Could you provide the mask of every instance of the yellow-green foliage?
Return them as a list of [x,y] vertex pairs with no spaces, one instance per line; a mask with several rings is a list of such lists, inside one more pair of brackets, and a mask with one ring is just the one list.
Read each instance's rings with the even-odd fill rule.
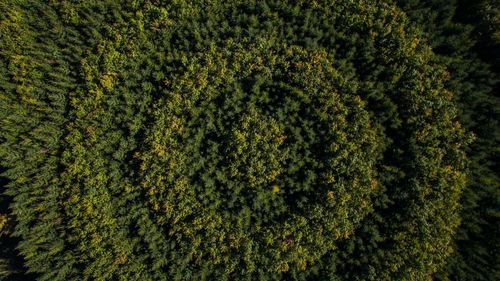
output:
[[19,247],[29,269],[38,274],[40,280],[427,280],[442,264],[451,251],[450,242],[458,223],[458,199],[464,182],[464,148],[469,138],[455,119],[456,112],[443,82],[446,74],[442,67],[431,62],[432,52],[407,25],[406,16],[393,6],[367,1],[173,1],[168,4],[152,1],[28,1],[1,8],[22,20],[5,19],[6,35],[15,33],[10,24],[26,29],[24,37],[0,43],[1,103],[2,144],[0,151],[12,183],[7,192],[14,197],[13,212],[17,217],[16,229],[22,240]]

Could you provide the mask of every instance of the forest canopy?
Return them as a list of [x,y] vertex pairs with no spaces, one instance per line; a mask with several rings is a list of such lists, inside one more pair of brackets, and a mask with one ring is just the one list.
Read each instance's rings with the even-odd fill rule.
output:
[[[3,194],[0,198],[0,276],[13,280],[266,280],[450,280],[493,280],[498,273],[498,255],[493,253],[498,245],[498,176],[494,169],[498,153],[498,99],[491,96],[497,84],[494,72],[477,51],[476,40],[495,44],[491,21],[483,21],[479,27],[491,33],[475,39],[470,24],[454,24],[456,10],[443,5],[429,21],[418,17],[418,9],[431,9],[441,1],[276,1],[210,0],[182,1],[72,1],[0,0],[0,150]],[[458,38],[456,42],[447,37],[453,28]],[[492,15],[491,9],[477,15]],[[470,262],[462,257],[470,253]]]

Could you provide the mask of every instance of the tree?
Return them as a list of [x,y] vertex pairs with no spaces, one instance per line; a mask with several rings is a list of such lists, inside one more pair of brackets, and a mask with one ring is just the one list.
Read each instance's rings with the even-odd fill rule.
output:
[[459,223],[459,200],[465,181],[465,149],[471,138],[459,124],[452,94],[444,85],[447,73],[403,13],[393,5],[364,1],[174,1],[165,5],[152,1],[42,1],[28,0],[1,6],[1,100],[0,121],[2,125],[0,153],[9,181],[6,194],[13,197],[12,214],[16,219],[15,231],[21,240],[18,246],[28,268],[42,280],[426,280],[441,268],[452,251],[452,238]]
[[494,39],[499,30],[494,21],[498,21],[498,13],[492,1],[448,1],[435,0],[397,1],[401,7],[416,24],[420,25],[437,55],[436,60],[446,65],[450,74],[446,86],[455,93],[461,121],[467,129],[475,134],[475,142],[468,149],[469,168],[470,174],[467,186],[462,197],[462,223],[456,237],[455,253],[450,257],[447,268],[436,277],[445,280],[494,280],[499,278],[500,270],[499,265],[500,257],[497,250],[500,246],[500,218],[498,214],[500,198],[500,181],[498,173],[500,138],[500,126],[498,121],[500,116],[500,100],[497,95],[498,91],[498,68],[495,72],[495,63],[498,59],[498,40]]

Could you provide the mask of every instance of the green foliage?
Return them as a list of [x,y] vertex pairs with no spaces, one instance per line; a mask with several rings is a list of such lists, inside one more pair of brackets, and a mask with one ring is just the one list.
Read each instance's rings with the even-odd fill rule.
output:
[[447,73],[402,12],[393,5],[365,1],[174,1],[166,5],[153,1],[26,1],[1,2],[0,10],[0,120],[2,127],[0,152],[9,182],[6,193],[13,197],[12,214],[16,218],[15,233],[22,239],[18,246],[28,268],[42,280],[427,280],[441,268],[452,251],[452,238],[459,223],[459,200],[465,181],[465,147],[471,139],[458,122],[452,94],[444,85]]
[[485,63],[489,64],[493,70],[497,73],[500,71],[500,58],[499,54],[500,44],[500,2],[497,0],[478,0],[474,1],[470,0],[460,0],[458,4],[458,8],[455,16],[459,21],[467,24],[473,27],[473,31],[471,37],[475,39],[476,43],[473,49]]
[[[464,0],[460,1],[440,0],[422,0],[408,1],[397,1],[414,22],[422,26],[436,54],[435,59],[446,65],[449,73],[448,88],[456,94],[457,104],[460,110],[460,120],[464,126],[475,134],[475,142],[467,150],[470,174],[467,186],[462,197],[462,223],[456,236],[456,251],[450,258],[446,268],[435,277],[441,280],[496,280],[500,278],[500,257],[498,249],[500,248],[500,180],[498,171],[500,140],[500,100],[498,96],[498,74],[490,69],[496,66],[498,72],[498,40],[494,39],[498,31],[498,1],[483,0],[479,1]],[[486,56],[486,62],[480,59]]]
[[[11,265],[12,260],[16,257],[15,253],[12,253],[12,248],[8,246],[8,243],[14,227],[12,218],[8,217],[7,210],[1,210],[0,217],[0,246],[2,246],[2,255],[0,259],[0,280],[12,274],[15,269],[15,267]],[[6,201],[4,197],[1,197],[0,202],[2,206],[6,206]]]

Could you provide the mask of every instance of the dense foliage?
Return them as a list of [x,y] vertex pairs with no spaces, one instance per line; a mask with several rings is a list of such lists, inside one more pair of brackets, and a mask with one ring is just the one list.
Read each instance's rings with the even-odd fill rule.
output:
[[[472,138],[461,126],[459,120],[492,148],[495,141],[473,130],[480,103],[464,85],[477,85],[475,81],[455,77],[449,70],[459,63],[457,56],[441,54],[427,27],[422,29],[393,4],[370,1],[180,1],[69,1],[3,0],[0,4],[0,154],[8,183],[3,201],[12,198],[11,211],[1,209],[0,231],[18,236],[19,257],[8,247],[0,263],[0,275],[23,264],[40,280],[428,280],[445,265],[455,247],[453,238],[459,224],[460,197],[466,182],[466,147]],[[490,164],[488,179],[493,186],[499,184]],[[487,82],[480,92],[487,96],[494,82]],[[480,168],[473,170],[473,179],[483,179]],[[480,160],[471,159],[471,167],[483,167]],[[480,141],[471,151],[484,151]],[[488,133],[495,134],[494,123],[489,123]],[[435,55],[424,38],[428,39],[439,55]],[[465,194],[473,194],[476,189],[468,187]]]
[[499,165],[500,131],[500,99],[498,95],[498,61],[499,39],[498,28],[500,21],[500,3],[496,0],[461,0],[460,6],[453,0],[399,0],[398,3],[414,22],[422,27],[436,54],[435,59],[446,65],[450,75],[446,85],[455,95],[460,112],[460,121],[467,129],[475,134],[475,142],[468,148],[469,172],[468,183],[462,197],[462,223],[456,236],[455,253],[449,258],[448,266],[435,277],[444,280],[498,280],[500,276],[500,193]]

